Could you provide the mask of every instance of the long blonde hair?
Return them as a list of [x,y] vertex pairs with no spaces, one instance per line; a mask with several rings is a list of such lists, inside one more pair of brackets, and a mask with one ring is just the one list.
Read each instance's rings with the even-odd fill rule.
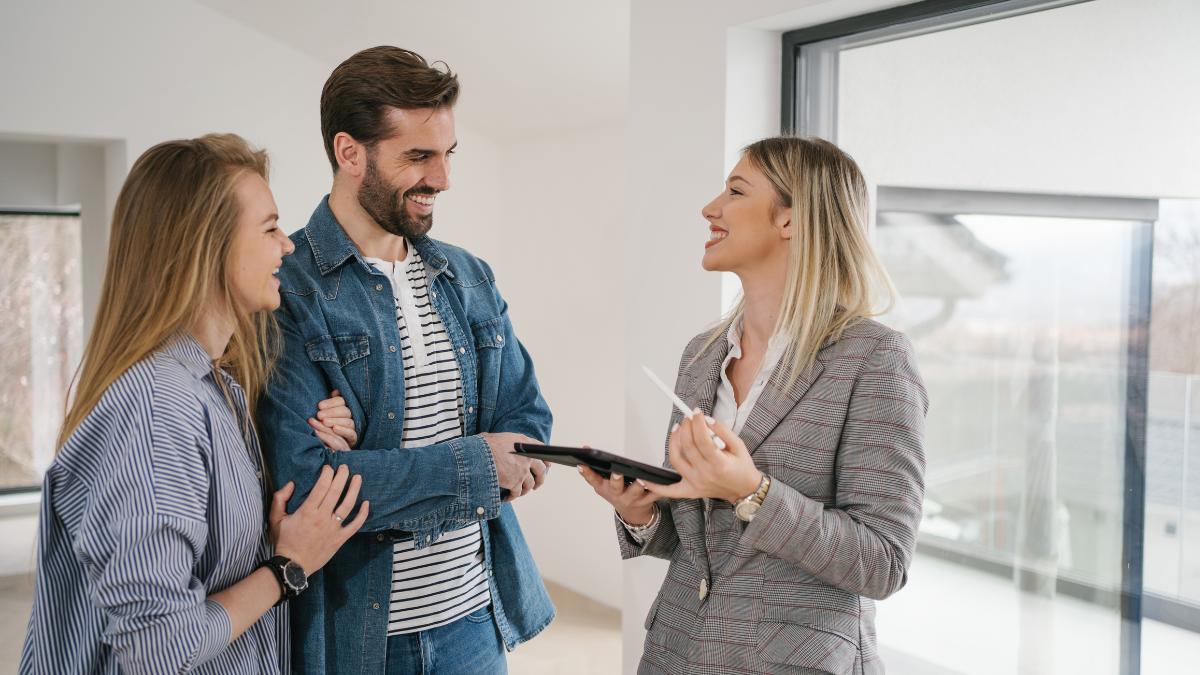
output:
[[[744,156],[771,181],[781,206],[790,209],[794,235],[790,238],[787,278],[774,332],[792,338],[781,362],[785,367],[785,383],[789,388],[813,362],[825,342],[839,339],[846,329],[857,321],[886,312],[894,302],[896,292],[883,266],[872,249],[868,238],[869,200],[866,183],[856,162],[834,144],[819,138],[783,136],[760,140],[743,149]],[[741,298],[713,331],[700,353],[724,336],[729,327],[742,319],[745,301]]]
[[73,394],[56,447],[60,448],[99,402],[105,391],[128,369],[161,346],[178,331],[184,330],[215,300],[228,311],[235,329],[225,354],[213,364],[230,372],[244,389],[251,411],[262,391],[274,359],[269,351],[277,327],[270,312],[248,312],[239,308],[227,279],[226,267],[240,210],[234,188],[246,171],[268,178],[268,156],[235,134],[210,134],[196,139],[167,141],[150,148],[134,163],[115,204],[105,276],[94,325],[79,368]]

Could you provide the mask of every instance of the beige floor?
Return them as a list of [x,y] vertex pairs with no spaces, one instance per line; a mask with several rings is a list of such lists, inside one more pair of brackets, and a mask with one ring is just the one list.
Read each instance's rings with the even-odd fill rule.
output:
[[[557,619],[537,638],[521,646],[509,655],[509,670],[512,675],[615,675],[619,673],[621,658],[620,613],[557,585],[547,584],[558,610]],[[32,601],[32,576],[0,577],[0,673],[15,673]]]
[[0,673],[16,673],[29,615],[32,606],[33,588],[33,576],[29,575],[0,577]]
[[621,665],[621,633],[619,612],[555,584],[547,583],[548,588],[558,610],[557,618],[542,634],[509,654],[509,670],[512,675],[619,675]]

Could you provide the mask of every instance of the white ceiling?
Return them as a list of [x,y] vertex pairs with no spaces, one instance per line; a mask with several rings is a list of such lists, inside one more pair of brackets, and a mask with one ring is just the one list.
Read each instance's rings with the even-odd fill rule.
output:
[[409,0],[351,0],[343,2],[304,0],[197,0],[202,4],[319,60],[331,69],[359,49],[387,43],[416,51],[432,61],[443,60],[460,76],[463,87],[457,115],[464,126],[498,139],[539,135],[617,121],[626,114],[628,93],[629,0],[432,0],[420,3]]

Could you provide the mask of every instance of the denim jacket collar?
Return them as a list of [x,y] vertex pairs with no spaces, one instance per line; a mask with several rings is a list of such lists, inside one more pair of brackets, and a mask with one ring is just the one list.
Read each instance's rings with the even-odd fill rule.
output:
[[[329,198],[327,194],[318,205],[304,231],[305,236],[309,243],[318,269],[322,276],[327,275],[353,257],[368,270],[374,273],[374,268],[363,259],[361,253],[337,220],[329,205]],[[448,269],[448,260],[434,241],[427,236],[420,236],[409,240],[421,256],[431,279],[442,273],[446,274],[448,278],[454,278],[454,274]]]

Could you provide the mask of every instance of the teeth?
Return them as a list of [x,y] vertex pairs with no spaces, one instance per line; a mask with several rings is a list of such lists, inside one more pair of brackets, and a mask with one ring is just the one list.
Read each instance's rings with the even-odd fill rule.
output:
[[422,196],[412,195],[408,198],[419,204],[426,206],[431,206],[434,204],[435,198],[434,196]]
[[710,241],[716,241],[724,239],[728,236],[728,232],[718,231],[712,231],[710,235]]

